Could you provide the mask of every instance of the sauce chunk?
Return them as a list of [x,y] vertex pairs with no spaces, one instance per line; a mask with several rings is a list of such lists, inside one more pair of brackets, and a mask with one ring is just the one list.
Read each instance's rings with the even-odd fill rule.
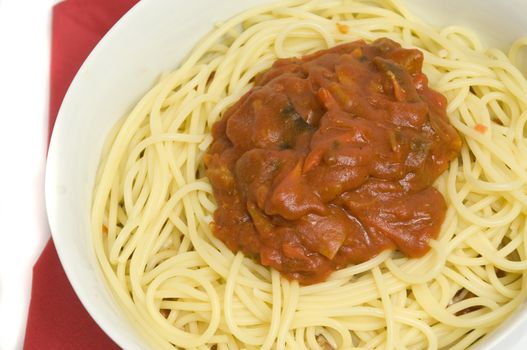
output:
[[324,281],[332,271],[370,259],[386,249],[398,249],[407,256],[418,257],[429,251],[429,240],[437,237],[446,212],[445,200],[432,184],[458,154],[462,142],[446,117],[446,97],[429,88],[427,78],[422,72],[423,54],[417,50],[404,49],[390,39],[380,39],[370,44],[360,40],[302,57],[277,60],[270,69],[257,76],[254,87],[224,113],[224,117],[213,126],[213,142],[204,160],[218,206],[214,216],[213,228],[215,235],[234,251],[240,251],[259,260],[261,264],[275,268],[287,277],[308,284]]

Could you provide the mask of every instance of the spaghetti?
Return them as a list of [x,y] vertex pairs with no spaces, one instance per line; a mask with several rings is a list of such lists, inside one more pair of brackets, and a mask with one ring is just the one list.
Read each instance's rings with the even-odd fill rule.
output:
[[[489,333],[525,300],[527,289],[527,145],[524,132],[527,121],[527,81],[512,63],[525,41],[514,44],[509,59],[503,52],[483,47],[473,33],[457,26],[436,30],[421,22],[396,2],[347,0],[305,1],[292,0],[252,9],[227,20],[201,41],[178,69],[164,76],[114,128],[104,149],[93,196],[92,223],[95,252],[108,284],[124,311],[155,349],[373,349],[465,349]],[[370,41],[386,36],[407,48],[419,48],[424,54],[423,72],[429,77],[431,87],[448,97],[448,117],[463,139],[461,154],[434,184],[447,200],[448,210],[438,239],[430,242],[431,251],[420,259],[409,259],[395,252],[384,251],[371,260],[336,271],[324,282],[307,286],[282,278],[278,272],[264,267],[240,253],[234,254],[212,234],[209,225],[216,207],[202,159],[212,140],[209,129],[225,110],[250,89],[252,79],[279,58],[301,55],[359,39]]]

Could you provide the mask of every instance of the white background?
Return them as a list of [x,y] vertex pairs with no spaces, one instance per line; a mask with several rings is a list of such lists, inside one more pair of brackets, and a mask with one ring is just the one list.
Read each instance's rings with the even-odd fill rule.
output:
[[22,349],[30,292],[32,266],[38,257],[49,237],[44,205],[43,186],[47,137],[48,99],[51,8],[58,0],[0,0],[0,350]]
[[[59,0],[0,0],[0,350],[22,349],[30,293],[31,281],[31,269],[50,236],[45,216],[43,187],[47,133],[51,7]],[[511,350],[527,349],[527,332],[518,329],[505,347]]]

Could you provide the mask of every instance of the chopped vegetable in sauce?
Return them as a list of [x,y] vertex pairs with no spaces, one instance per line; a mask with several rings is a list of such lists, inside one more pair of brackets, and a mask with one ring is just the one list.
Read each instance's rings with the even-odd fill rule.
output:
[[426,76],[422,72],[423,53],[414,49],[404,49],[390,39],[380,39],[370,44],[358,40],[300,58],[278,59],[269,70],[256,77],[254,87],[229,109],[213,128],[214,140],[205,158],[207,170],[218,206],[214,216],[213,228],[215,235],[234,251],[241,251],[267,266],[273,267],[289,278],[307,285],[325,280],[332,271],[366,261],[387,249],[398,249],[407,256],[418,257],[429,251],[429,241],[437,237],[445,215],[446,205],[444,198],[432,185],[436,178],[447,169],[449,162],[458,156],[462,141],[446,117],[446,97],[429,88]]

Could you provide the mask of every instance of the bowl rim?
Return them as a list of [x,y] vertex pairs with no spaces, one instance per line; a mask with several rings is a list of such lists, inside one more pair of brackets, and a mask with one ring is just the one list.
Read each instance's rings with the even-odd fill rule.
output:
[[[65,110],[76,93],[75,92],[82,83],[82,76],[96,60],[98,56],[103,55],[107,47],[111,45],[116,33],[132,18],[140,15],[144,8],[156,0],[143,0],[136,3],[122,16],[112,26],[98,42],[85,59],[72,80],[61,103],[53,128],[49,142],[45,171],[45,180],[44,184],[46,213],[50,229],[51,236],[59,259],[67,278],[79,300],[89,315],[103,332],[119,346],[127,345],[129,341],[122,332],[111,326],[108,320],[97,312],[98,307],[92,303],[88,291],[83,288],[83,282],[74,271],[73,267],[68,258],[64,249],[65,242],[64,237],[56,222],[60,219],[60,214],[55,211],[56,191],[58,180],[57,164],[58,160],[57,155],[60,145],[65,121],[68,117]],[[103,274],[99,267],[98,273],[104,279]],[[107,283],[103,286],[109,291]]]

